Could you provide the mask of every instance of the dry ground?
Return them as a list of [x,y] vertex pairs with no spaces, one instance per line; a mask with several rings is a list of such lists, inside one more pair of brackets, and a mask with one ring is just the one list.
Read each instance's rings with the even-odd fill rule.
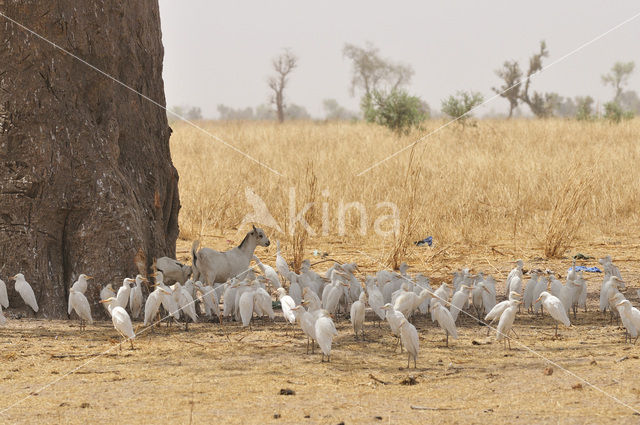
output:
[[[189,331],[164,327],[139,335],[133,351],[124,345],[121,352],[115,344],[116,334],[108,322],[97,323],[82,334],[74,321],[14,320],[0,330],[0,392],[2,396],[0,423],[107,423],[116,418],[121,423],[236,423],[240,424],[289,423],[485,423],[640,423],[640,417],[631,409],[640,409],[640,346],[624,345],[622,330],[594,311],[601,275],[589,275],[590,304],[588,314],[580,311],[574,327],[560,329],[560,339],[552,338],[552,321],[520,314],[515,321],[519,339],[513,342],[513,351],[506,350],[482,327],[466,316],[460,326],[460,338],[445,349],[443,333],[424,317],[417,320],[421,347],[417,369],[405,369],[407,358],[393,350],[394,341],[385,325],[377,329],[368,314],[366,342],[356,341],[347,321],[340,319],[331,363],[321,363],[319,354],[305,355],[305,341],[299,329],[288,334],[279,314],[276,323],[255,323],[252,331],[240,328],[236,323],[201,323],[191,326]],[[512,259],[509,244],[472,250],[452,247],[413,249],[411,263],[415,272],[423,271],[439,281],[456,269],[468,264],[504,280]],[[574,251],[596,256],[612,253],[630,287],[637,287],[639,245],[636,240],[623,238],[606,244],[576,247]],[[313,247],[329,252],[333,258],[358,260],[365,272],[380,268],[375,260],[358,252],[376,250],[324,241]],[[537,258],[540,250],[521,247],[519,252],[529,267],[549,267],[566,274],[568,259],[549,262]],[[226,237],[205,239],[205,244],[222,248]],[[258,254],[272,262],[275,249],[259,249]],[[400,383],[411,376],[418,382],[411,387]],[[629,291],[627,296],[637,305],[636,288]],[[292,389],[295,395],[280,395],[281,389]],[[188,242],[179,243],[182,256],[187,250]],[[553,374],[543,373],[550,366]]]

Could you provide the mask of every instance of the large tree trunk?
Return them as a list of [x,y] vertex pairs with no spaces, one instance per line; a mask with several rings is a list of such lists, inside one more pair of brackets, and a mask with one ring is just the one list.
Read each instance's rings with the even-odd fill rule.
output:
[[[148,263],[155,256],[174,255],[178,232],[177,217],[180,206],[177,187],[178,175],[171,161],[169,146],[170,129],[163,109],[5,19],[0,17],[0,136],[0,277],[7,281],[6,277],[22,271],[33,287],[40,307],[39,317],[66,317],[67,290],[80,273],[94,275],[98,284],[90,284],[87,293],[94,315],[103,310],[97,306],[101,286],[111,282],[119,287],[123,278],[137,273],[133,258],[140,249],[147,255]],[[163,50],[157,1],[1,1],[0,10],[8,16],[160,104],[165,104],[162,74]],[[10,305],[18,308],[25,305],[8,281]]]

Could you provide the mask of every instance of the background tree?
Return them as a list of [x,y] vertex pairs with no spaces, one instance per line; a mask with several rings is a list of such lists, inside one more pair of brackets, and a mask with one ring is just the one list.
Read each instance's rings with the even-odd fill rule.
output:
[[[179,212],[178,175],[172,163],[169,142],[170,130],[165,111],[11,23],[4,20],[0,38],[4,47],[1,51],[0,110],[8,112],[0,126],[0,260],[4,281],[8,274],[22,272],[33,287],[40,309],[38,317],[67,318],[68,289],[81,272],[95,276],[95,282],[119,285],[123,278],[144,271],[154,257],[175,256]],[[162,76],[163,51],[158,2],[113,2],[54,0],[46,2],[3,2],[2,13],[47,36],[53,42],[121,81],[133,84],[146,96],[164,105],[165,99]],[[98,304],[100,284],[90,284],[86,294],[93,309],[94,317],[104,311]],[[24,305],[12,285],[7,285],[11,307]],[[133,262],[141,259],[140,269]]]
[[279,122],[282,123],[285,118],[285,104],[284,91],[288,83],[289,75],[297,66],[298,58],[288,48],[283,53],[276,57],[272,61],[272,66],[276,74],[268,78],[268,83],[269,87],[273,92],[271,99],[271,103],[275,105],[276,109],[276,115]]
[[219,115],[219,119],[224,121],[237,120],[254,120],[255,118],[253,110],[251,107],[241,108],[233,108],[222,104],[218,104],[217,108]]
[[509,106],[510,106],[508,118],[511,118],[514,110],[518,107],[521,87],[521,82],[522,72],[517,61],[514,60],[510,61],[505,61],[502,68],[495,71],[496,75],[500,77],[503,80],[504,84],[497,88],[492,88],[493,91],[509,101]]
[[468,91],[458,91],[456,95],[452,95],[442,101],[442,106],[441,108],[443,113],[456,120],[463,125],[466,125],[468,119],[472,117],[471,110],[482,103],[484,99],[481,93]]
[[586,96],[584,97],[576,97],[575,103],[576,105],[576,112],[575,116],[577,120],[592,120],[595,116],[594,117],[593,107],[594,99],[590,96]]
[[353,69],[350,90],[352,95],[355,95],[356,91],[362,91],[364,97],[371,97],[375,90],[390,93],[403,87],[409,84],[414,72],[411,66],[403,64],[395,64],[388,60],[382,58],[379,54],[379,50],[372,44],[368,42],[365,47],[361,47],[346,43],[343,49],[343,55],[352,61]]
[[325,112],[325,120],[354,120],[358,118],[358,114],[354,112],[350,111],[343,107],[334,99],[323,99],[323,108]]
[[367,122],[373,122],[385,126],[399,134],[404,133],[408,133],[412,127],[417,126],[428,117],[428,107],[419,97],[411,96],[404,90],[394,90],[389,93],[385,93],[375,89],[370,95],[363,98],[364,105],[363,106],[365,118]]
[[556,95],[552,93],[541,93],[534,91],[530,96],[529,92],[531,81],[531,77],[538,72],[542,70],[542,59],[548,56],[548,51],[546,47],[546,43],[544,40],[540,42],[540,50],[529,58],[529,66],[526,80],[520,94],[520,99],[523,103],[527,104],[534,115],[539,118],[544,118],[552,115],[555,103],[554,103],[557,99]]
[[634,61],[630,62],[616,62],[612,68],[610,73],[601,76],[604,85],[611,85],[614,89],[615,92],[613,102],[619,103],[620,99],[625,87],[628,83],[629,78],[635,67]]

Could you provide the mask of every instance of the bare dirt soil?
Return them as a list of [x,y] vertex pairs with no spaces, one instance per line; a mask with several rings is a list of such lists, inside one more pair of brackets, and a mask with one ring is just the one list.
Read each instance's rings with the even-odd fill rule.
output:
[[[406,369],[407,355],[394,350],[395,341],[385,323],[378,327],[369,311],[366,324],[366,341],[356,341],[347,319],[336,318],[339,336],[334,342],[331,363],[320,363],[320,354],[305,354],[306,341],[299,328],[287,329],[279,313],[275,323],[254,321],[250,330],[231,322],[191,324],[187,333],[181,326],[161,327],[140,332],[132,351],[128,344],[119,349],[117,335],[110,322],[99,322],[80,333],[77,321],[11,320],[0,331],[0,423],[190,423],[275,424],[468,423],[640,423],[640,345],[625,344],[622,329],[596,310],[602,275],[588,274],[590,296],[588,313],[580,311],[571,328],[560,328],[560,338],[553,338],[553,319],[535,317],[523,312],[516,319],[515,328],[519,338],[513,340],[509,351],[472,318],[463,315],[458,339],[445,348],[443,332],[424,316],[416,320],[421,347],[417,369]],[[449,272],[467,265],[494,275],[500,281],[498,294],[504,294],[503,282],[513,259],[513,246],[508,244],[472,250],[465,247],[438,247],[412,250],[412,272],[423,272],[433,277],[432,282],[450,278]],[[629,285],[627,296],[637,307],[638,243],[620,237],[620,241],[577,247],[574,251],[597,257],[611,254]],[[312,248],[328,251],[333,259],[358,261],[364,274],[381,268],[374,257],[363,253],[374,249],[325,241]],[[571,262],[567,259],[548,261],[540,259],[538,248],[515,248],[527,267],[549,267],[564,276]],[[225,237],[203,241],[210,246],[223,248]],[[275,249],[257,252],[272,264]],[[179,254],[186,257],[189,243],[181,242]],[[596,266],[596,259],[584,263]],[[316,266],[322,271],[329,263]]]

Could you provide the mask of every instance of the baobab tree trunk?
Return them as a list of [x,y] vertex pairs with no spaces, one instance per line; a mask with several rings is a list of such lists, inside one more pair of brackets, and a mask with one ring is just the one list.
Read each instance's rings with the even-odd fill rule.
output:
[[[65,317],[68,288],[80,273],[92,274],[98,284],[90,285],[87,293],[94,315],[103,310],[97,306],[100,287],[108,283],[119,285],[124,277],[138,273],[132,259],[140,249],[146,254],[148,264],[154,256],[174,255],[178,232],[177,217],[180,206],[177,186],[178,175],[171,161],[169,146],[170,130],[164,110],[6,19],[0,15],[0,38],[4,47],[0,52],[0,277],[7,281],[6,277],[22,271],[33,287],[40,307],[39,317]],[[157,1],[135,1],[131,2],[54,0],[45,2],[0,1],[1,12],[162,105],[165,101],[162,76],[163,50]],[[25,305],[8,282],[11,308]]]

